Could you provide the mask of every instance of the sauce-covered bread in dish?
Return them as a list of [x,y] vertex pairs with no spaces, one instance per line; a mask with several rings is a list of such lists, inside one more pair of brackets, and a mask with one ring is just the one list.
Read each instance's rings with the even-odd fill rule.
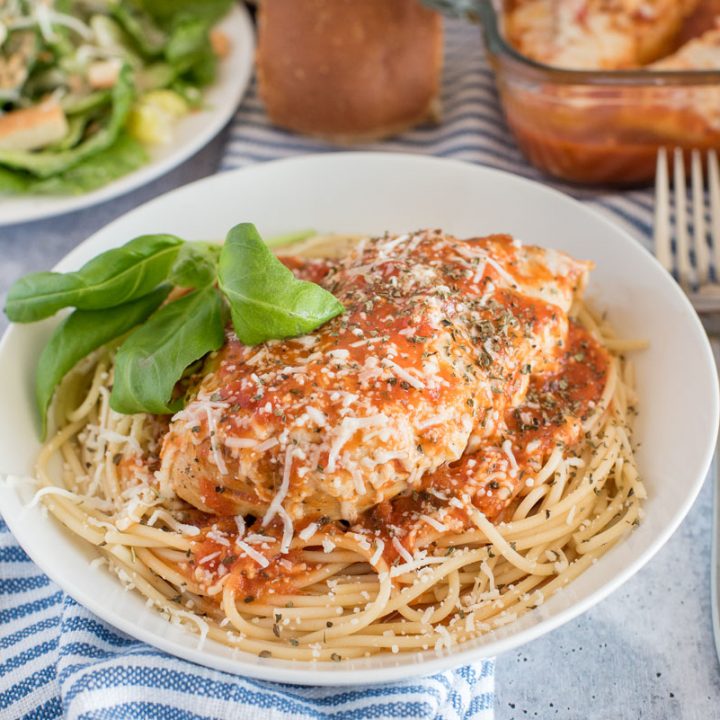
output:
[[568,69],[618,69],[642,66],[668,53],[681,30],[684,19],[694,10],[699,0],[514,0],[506,4],[506,34],[511,43],[522,53],[539,62]]

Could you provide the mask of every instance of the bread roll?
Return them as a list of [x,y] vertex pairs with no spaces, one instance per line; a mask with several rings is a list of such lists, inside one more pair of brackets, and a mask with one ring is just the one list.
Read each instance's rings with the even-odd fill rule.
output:
[[415,0],[264,0],[260,3],[257,66],[260,93],[272,122],[288,129],[341,142],[375,139],[394,134],[414,125],[437,117],[442,63],[442,25],[440,16]]

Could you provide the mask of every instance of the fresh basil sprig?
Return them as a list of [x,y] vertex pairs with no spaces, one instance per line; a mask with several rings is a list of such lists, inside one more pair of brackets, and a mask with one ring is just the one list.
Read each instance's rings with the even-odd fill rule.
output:
[[147,319],[166,299],[171,289],[170,285],[162,285],[152,292],[136,300],[109,309],[95,310],[76,310],[65,319],[54,331],[48,343],[40,354],[36,371],[36,400],[41,419],[41,438],[45,437],[47,412],[55,389],[65,375],[81,360],[98,348],[115,339],[120,337]]
[[233,325],[238,338],[247,345],[255,345],[270,339],[285,338],[308,333],[344,311],[344,307],[333,295],[314,283],[300,280],[273,255],[262,240],[254,225],[245,222],[231,229],[221,252],[218,270],[219,287],[229,302]]
[[185,242],[181,248],[170,274],[169,280],[177,286],[187,288],[201,288],[212,284],[216,281],[217,267],[221,246],[216,244],[204,242]]
[[124,414],[147,412],[161,414],[174,413],[182,408],[182,400],[172,401],[173,390],[188,366],[208,353],[220,348],[224,341],[223,304],[217,291],[212,286],[193,292],[164,306],[142,326],[133,332],[120,347],[116,355],[114,381],[110,401],[111,409]]
[[7,297],[5,312],[10,320],[16,322],[34,322],[51,316],[64,307],[73,307],[85,310],[95,310],[117,306],[147,294],[165,280],[184,241],[172,235],[155,234],[138,237],[121,247],[104,252],[91,260],[78,271],[69,273],[45,272],[32,273],[21,278],[11,287]]
[[[52,272],[34,273],[18,280],[9,291],[5,312],[14,322],[32,322],[46,318],[63,308],[74,307],[75,311],[58,326],[40,357],[36,378],[36,397],[44,436],[47,411],[56,387],[77,362],[101,346],[126,334],[117,351],[110,404],[115,412],[169,414],[181,409],[183,399],[174,396],[176,386],[191,365],[224,344],[226,318],[230,314],[237,337],[247,345],[308,333],[344,311],[343,305],[330,293],[314,283],[298,280],[270,251],[252,224],[239,224],[229,232],[224,247],[202,242],[185,242],[172,235],[149,235],[136,238],[123,246],[98,255],[78,271],[64,274]],[[173,286],[184,289],[185,295],[165,303]]]

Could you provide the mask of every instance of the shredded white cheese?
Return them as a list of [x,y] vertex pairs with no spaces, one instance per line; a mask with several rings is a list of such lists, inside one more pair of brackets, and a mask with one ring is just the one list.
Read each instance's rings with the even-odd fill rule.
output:
[[502,444],[502,449],[509,461],[511,466],[511,470],[510,474],[513,476],[517,474],[519,467],[517,463],[512,449],[512,445],[510,441],[506,439]]
[[322,542],[323,550],[326,553],[330,553],[332,552],[337,548],[334,542],[328,538],[324,538]]
[[383,540],[378,537],[375,541],[376,548],[372,556],[369,561],[371,566],[376,566],[381,557],[384,550],[385,544]]
[[265,556],[245,542],[237,538],[236,544],[247,556],[256,562],[262,567],[265,568],[269,566],[269,562]]
[[279,513],[282,508],[282,503],[286,496],[289,488],[290,477],[291,471],[293,446],[288,446],[286,450],[281,485],[278,491],[274,497],[263,518],[262,525],[264,527]]
[[264,452],[276,446],[279,442],[277,438],[272,437],[267,439],[255,447],[257,452]]
[[338,457],[345,444],[349,441],[358,430],[365,429],[374,426],[388,424],[389,419],[384,413],[380,413],[373,416],[359,418],[347,417],[342,420],[335,438],[332,443],[328,457],[326,470],[329,472],[335,472]]
[[390,571],[390,577],[396,577],[420,569],[432,564],[439,564],[445,562],[446,558],[432,557],[428,557],[416,560],[411,557],[410,561],[399,565],[393,566]]
[[408,551],[402,544],[397,537],[393,537],[392,542],[393,546],[401,557],[408,563],[412,563],[414,559]]
[[429,525],[439,532],[446,532],[448,529],[448,527],[431,516],[423,514],[419,516]]
[[281,505],[278,512],[283,522],[283,533],[281,543],[281,553],[286,553],[289,551],[293,536],[293,526],[291,518]]
[[226,475],[228,472],[227,467],[220,451],[219,451],[217,439],[217,427],[215,418],[208,406],[205,406],[205,410],[207,418],[212,454],[215,464],[222,475]]
[[311,537],[314,535],[318,528],[318,524],[314,522],[304,528],[298,535],[303,541],[307,541]]
[[258,442],[256,439],[248,438],[227,437],[224,441],[225,445],[232,449],[241,449],[254,448],[258,446]]
[[385,366],[393,370],[395,374],[399,379],[404,381],[416,389],[421,390],[425,389],[425,384],[414,376],[409,372],[390,359],[385,358],[384,361]]

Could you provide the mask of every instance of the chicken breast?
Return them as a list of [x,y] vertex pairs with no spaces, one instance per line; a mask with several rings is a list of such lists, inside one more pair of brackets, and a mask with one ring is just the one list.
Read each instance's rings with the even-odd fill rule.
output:
[[347,311],[307,336],[247,348],[229,331],[225,347],[213,356],[192,400],[173,419],[162,448],[161,487],[166,494],[176,494],[201,510],[221,514],[249,513],[269,520],[278,515],[286,521],[321,517],[355,519],[361,512],[410,488],[419,487],[424,476],[462,457],[470,440],[495,434],[508,406],[522,401],[532,374],[551,372],[561,353],[568,330],[567,312],[585,282],[590,264],[575,261],[562,253],[524,246],[505,235],[462,241],[436,230],[364,241],[343,261],[287,261],[298,274],[322,284],[342,301]]
[[62,139],[68,131],[68,125],[66,117],[58,102],[48,101],[34,106],[17,110],[4,114],[0,113],[0,150],[23,151],[40,149]]

